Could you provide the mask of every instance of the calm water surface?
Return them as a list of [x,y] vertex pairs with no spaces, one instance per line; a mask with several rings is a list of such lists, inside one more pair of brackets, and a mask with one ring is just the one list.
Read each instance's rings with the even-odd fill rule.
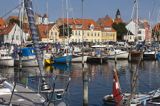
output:
[[[114,61],[109,61],[108,64],[98,65],[85,64],[85,68],[88,72],[89,85],[89,105],[92,106],[101,106],[103,105],[102,98],[107,94],[111,94],[112,92],[113,73],[113,69],[115,66]],[[70,82],[68,94],[66,97],[65,102],[70,106],[82,106],[83,83],[82,80],[82,65],[78,63],[72,63],[69,67],[65,65],[55,65],[52,67],[45,67],[46,76],[47,75],[51,76],[50,75],[54,76],[58,74],[70,74],[71,78],[71,82]],[[155,89],[160,88],[160,64],[156,61],[144,61],[139,65],[138,72],[137,92],[148,92]],[[130,92],[131,82],[131,77],[133,73],[136,69],[137,64],[131,64],[127,62],[129,61],[118,61],[116,67],[118,70],[119,79],[121,88],[123,92]],[[2,67],[0,70],[1,75],[6,77],[10,80],[11,80],[15,79],[24,84],[28,83],[25,79],[26,76],[34,76],[39,74],[39,71],[37,67],[27,67],[22,69],[20,73],[17,69],[18,68]]]

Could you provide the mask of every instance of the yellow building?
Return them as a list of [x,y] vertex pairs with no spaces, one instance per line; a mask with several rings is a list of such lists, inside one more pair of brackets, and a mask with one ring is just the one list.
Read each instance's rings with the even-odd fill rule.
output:
[[113,28],[109,27],[102,30],[102,42],[112,41],[115,42],[117,41],[117,33]]
[[77,42],[75,43],[87,42],[98,43],[110,41],[116,41],[117,39],[117,33],[112,27],[112,20],[110,21],[105,22],[105,23],[103,27],[97,24],[94,20],[90,19],[83,19],[75,18],[77,19],[71,18],[66,19],[68,18],[61,19],[63,18],[59,18],[56,23],[60,26],[60,25],[67,24],[72,28],[72,32],[69,42]]
[[80,43],[83,42],[92,42],[96,43],[97,42],[101,42],[101,31],[99,26],[97,26],[96,22],[94,20],[90,19],[83,19],[75,18],[77,19],[71,18],[67,18],[69,19],[64,18],[64,19],[61,18],[57,20],[57,24],[60,25],[67,24],[67,22],[72,29],[72,34],[69,41],[72,42]]

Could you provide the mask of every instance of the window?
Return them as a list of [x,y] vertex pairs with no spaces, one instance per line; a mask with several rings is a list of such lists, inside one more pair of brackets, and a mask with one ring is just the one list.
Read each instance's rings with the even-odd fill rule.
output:
[[51,35],[53,35],[53,32],[51,32]]
[[55,35],[57,35],[57,32],[55,32]]
[[6,39],[9,39],[9,35],[8,36],[7,34]]
[[87,34],[89,37],[89,32]]
[[84,35],[84,31],[82,31],[82,35]]
[[138,30],[138,34],[141,34],[143,32],[139,31]]
[[17,36],[16,34],[16,40],[20,39],[19,38],[18,34]]

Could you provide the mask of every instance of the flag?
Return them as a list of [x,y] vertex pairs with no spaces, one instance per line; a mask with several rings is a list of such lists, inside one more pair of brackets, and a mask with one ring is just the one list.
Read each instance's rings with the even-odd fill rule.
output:
[[117,104],[120,104],[121,100],[122,102],[123,97],[120,87],[117,73],[116,69],[114,69],[113,78],[113,91],[112,91],[114,99]]

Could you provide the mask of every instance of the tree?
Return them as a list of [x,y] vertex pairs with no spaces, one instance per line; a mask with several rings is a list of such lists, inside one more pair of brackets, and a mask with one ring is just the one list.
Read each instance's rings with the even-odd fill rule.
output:
[[72,33],[72,28],[71,28],[66,24],[59,26],[60,36],[68,37],[69,36],[70,37]]
[[17,23],[15,24],[20,25],[20,21],[17,19],[16,19],[13,18],[9,20],[9,24],[12,24]]
[[159,41],[160,35],[160,31],[158,30],[153,29],[152,32],[152,39],[153,37],[155,41]]
[[124,23],[120,23],[116,24],[118,23],[113,23],[112,26],[117,32],[117,40],[123,40],[124,35],[128,34],[127,33],[127,30],[125,26],[127,25]]

